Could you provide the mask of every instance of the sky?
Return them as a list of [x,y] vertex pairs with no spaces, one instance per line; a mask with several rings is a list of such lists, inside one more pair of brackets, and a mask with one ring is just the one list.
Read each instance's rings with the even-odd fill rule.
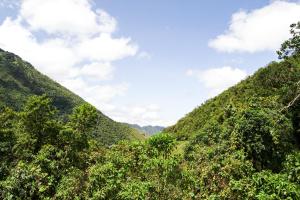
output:
[[31,63],[40,71],[82,97],[114,120],[142,125],[158,125],[167,126],[171,125],[208,99],[218,94],[254,73],[258,69],[277,59],[276,51],[284,40],[289,38],[289,25],[300,20],[300,1],[260,0],[191,0],[187,1],[173,0],[128,0],[124,1],[118,0],[0,0],[0,48],[15,53]]

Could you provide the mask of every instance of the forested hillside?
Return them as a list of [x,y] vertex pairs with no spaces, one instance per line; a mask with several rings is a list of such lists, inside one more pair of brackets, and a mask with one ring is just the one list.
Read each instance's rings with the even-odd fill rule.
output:
[[[73,108],[86,102],[81,98],[54,81],[39,72],[30,64],[24,61],[19,57],[10,52],[6,52],[0,49],[0,107],[8,106],[17,110],[20,110],[22,106],[31,95],[43,95],[45,94],[52,99],[54,106],[59,110],[59,114],[62,118],[71,113]],[[129,139],[142,139],[143,137],[138,131],[118,122],[113,121],[99,111],[99,123],[96,130],[94,132],[95,137],[105,145],[110,145],[120,140]]]
[[287,108],[285,107],[297,97],[300,92],[300,87],[298,81],[300,81],[300,57],[292,57],[280,62],[273,62],[258,70],[255,74],[244,80],[235,86],[228,89],[218,96],[207,101],[180,120],[175,125],[168,128],[164,131],[174,133],[179,138],[191,138],[202,130],[203,127],[213,123],[224,123],[226,119],[235,113],[247,109],[262,108],[262,107],[290,117],[296,122],[299,108],[298,101],[295,102]]
[[100,122],[101,114],[92,106],[86,103],[76,108],[62,120],[51,100],[45,96],[32,96],[16,111],[9,108],[2,108],[0,115],[0,191],[2,199],[149,199],[167,200],[172,199],[277,199],[300,199],[300,147],[299,143],[300,93],[300,23],[291,26],[292,37],[283,44],[278,54],[282,60],[278,62],[273,62],[259,70],[253,75],[197,108],[173,126],[166,129],[161,133],[142,141],[122,141],[108,147],[103,146],[93,135]]

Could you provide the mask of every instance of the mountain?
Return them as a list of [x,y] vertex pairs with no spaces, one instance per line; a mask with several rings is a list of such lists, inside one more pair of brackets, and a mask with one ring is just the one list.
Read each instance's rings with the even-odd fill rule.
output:
[[136,129],[144,133],[145,133],[150,136],[160,132],[166,127],[158,126],[150,126],[152,125],[145,126],[141,126],[137,124],[126,124],[129,125],[131,127]]
[[192,190],[193,199],[300,199],[300,98],[300,56],[299,52],[279,62],[272,62],[244,80],[215,97],[207,101],[182,118],[174,125],[163,130],[163,133],[172,135],[176,138],[178,143],[174,152],[183,156],[182,164],[189,174],[194,187],[199,189]]
[[[12,53],[0,49],[0,107],[4,106],[8,106],[13,108],[19,110],[29,96],[45,94],[53,100],[53,104],[59,110],[61,117],[63,117],[71,112],[74,107],[86,102],[80,97],[36,70],[31,64],[23,60],[18,56]],[[114,121],[99,111],[100,118],[100,122],[95,133],[95,137],[102,143],[105,145],[110,145],[120,140],[126,139],[130,140],[143,139],[144,136],[138,131],[126,125]]]
[[[282,112],[295,120],[299,119],[299,113],[300,105],[297,96],[299,94],[300,87],[299,83],[300,79],[300,56],[295,56],[280,62],[272,62],[265,67],[260,68],[256,73],[242,81],[236,85],[228,89],[219,95],[213,98],[208,100],[181,119],[174,125],[164,129],[164,132],[168,132],[176,135],[178,138],[183,140],[191,138],[197,134],[206,126],[211,123],[214,122],[222,123],[227,117],[225,113],[233,110],[237,111],[256,106],[263,107]],[[284,108],[292,102],[294,103],[288,109]],[[296,130],[298,130],[298,124],[294,124]]]

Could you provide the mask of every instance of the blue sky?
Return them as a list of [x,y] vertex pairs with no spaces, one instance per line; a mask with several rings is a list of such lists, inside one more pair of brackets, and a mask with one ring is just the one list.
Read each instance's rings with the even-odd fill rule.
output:
[[110,117],[116,120],[144,125],[170,125],[210,97],[218,94],[225,89],[251,74],[260,67],[264,66],[271,61],[277,59],[275,52],[282,42],[289,37],[288,30],[288,25],[300,19],[300,6],[299,1],[275,1],[253,0],[242,1],[234,0],[219,1],[215,0],[192,1],[167,0],[163,1],[155,0],[150,1],[130,0],[125,1],[109,0],[94,1],[88,0],[30,0],[16,1],[0,0],[0,48],[16,53],[33,64],[36,68],[83,97]]

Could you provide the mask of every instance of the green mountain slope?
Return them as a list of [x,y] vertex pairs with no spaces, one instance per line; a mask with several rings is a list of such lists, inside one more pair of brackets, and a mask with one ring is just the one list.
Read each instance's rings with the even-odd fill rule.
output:
[[[214,121],[221,123],[226,119],[229,111],[233,109],[237,111],[258,105],[262,107],[267,107],[274,110],[281,111],[294,120],[300,119],[298,117],[300,104],[297,98],[295,99],[300,92],[300,87],[299,83],[300,79],[300,58],[299,57],[292,57],[280,62],[273,62],[266,66],[260,69],[254,74],[241,82],[225,91],[219,95],[207,101],[198,107],[181,119],[173,126],[167,128],[163,131],[175,134],[179,138],[185,139],[190,138],[198,133],[208,124]],[[288,109],[284,109],[288,104],[294,100],[297,100]],[[298,130],[298,125],[295,121],[294,125],[296,130]]]
[[[84,103],[84,100],[59,84],[39,72],[29,63],[24,61],[19,57],[9,52],[4,51],[0,49],[0,106],[8,106],[18,110],[19,110],[30,95],[40,95],[45,94],[54,100],[54,106],[58,108],[62,117],[70,113],[74,107]],[[100,122],[95,133],[95,137],[102,143],[106,145],[110,145],[120,140],[127,139],[131,140],[138,139],[143,139],[143,137],[137,130],[118,122],[112,120],[99,111],[100,117]]]

